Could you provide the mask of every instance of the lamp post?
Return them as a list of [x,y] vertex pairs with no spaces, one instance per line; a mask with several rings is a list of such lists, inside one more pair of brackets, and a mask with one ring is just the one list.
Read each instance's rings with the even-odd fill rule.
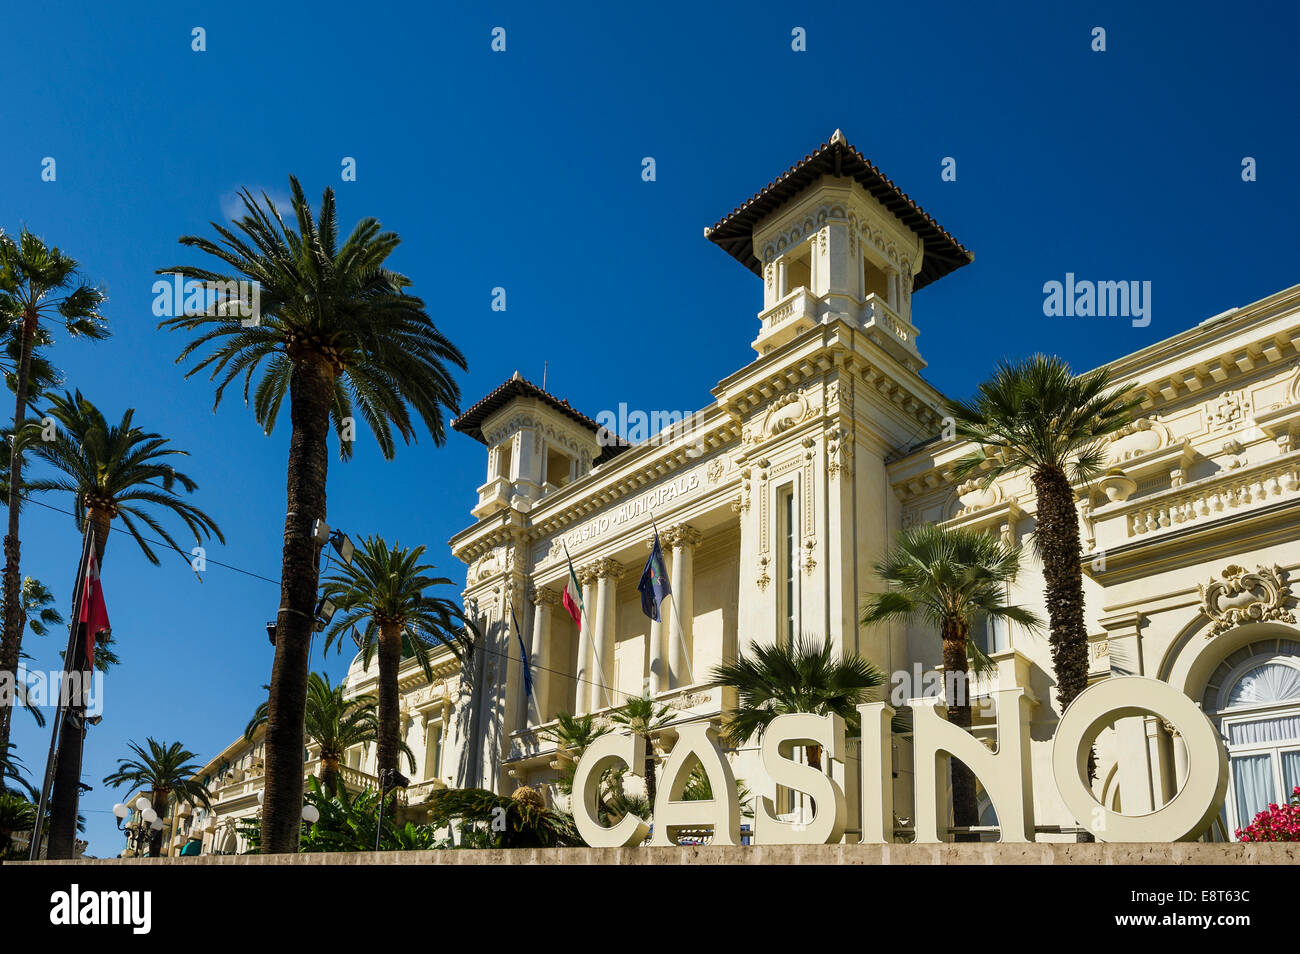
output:
[[[323,520],[317,519],[313,524],[312,535],[314,542],[322,549],[327,543],[331,545],[344,564],[351,565],[355,550],[354,545],[346,533],[340,530],[332,530]],[[327,599],[321,598],[317,603],[314,614],[313,632],[320,632],[327,626],[335,611],[335,605]],[[270,643],[275,646],[278,620],[266,622],[266,630]]]
[[128,849],[138,856],[143,856],[155,831],[161,831],[163,824],[154,811],[148,799],[142,796],[134,802],[134,810],[139,813],[139,821],[126,821],[132,812],[132,807],[122,803],[115,804],[113,809],[118,829],[126,833]]

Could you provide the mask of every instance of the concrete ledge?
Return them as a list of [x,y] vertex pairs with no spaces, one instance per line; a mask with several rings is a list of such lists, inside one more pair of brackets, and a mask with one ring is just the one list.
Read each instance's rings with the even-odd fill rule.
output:
[[1300,843],[1240,844],[1177,843],[1169,844],[1036,843],[1030,844],[849,845],[600,849],[582,848],[529,849],[503,849],[214,856],[149,859],[99,859],[74,862],[4,862],[9,865],[225,865],[640,865],[929,865],[1294,865],[1300,862]]

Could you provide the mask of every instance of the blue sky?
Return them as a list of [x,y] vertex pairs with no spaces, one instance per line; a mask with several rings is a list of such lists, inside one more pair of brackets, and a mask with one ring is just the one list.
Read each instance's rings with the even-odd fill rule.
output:
[[[371,214],[405,238],[392,260],[471,363],[462,381],[466,407],[517,369],[562,396],[591,415],[604,408],[698,409],[716,381],[748,362],[762,296],[758,280],[701,236],[709,226],[831,135],[836,127],[977,256],[975,262],[916,294],[913,310],[930,381],[949,394],[967,394],[999,357],[1044,349],[1091,368],[1296,282],[1300,255],[1293,43],[1297,16],[1283,4],[1053,5],[660,4],[600,9],[568,5],[496,4],[483,13],[433,5],[172,3],[135,15],[104,5],[18,6],[7,12],[0,48],[7,86],[0,103],[0,228],[28,226],[77,257],[107,291],[114,338],[99,345],[58,340],[50,355],[77,387],[114,417],[135,406],[138,423],[188,450],[199,503],[219,521],[229,541],[208,556],[277,579],[289,420],[264,437],[237,396],[212,413],[212,387],[172,364],[184,339],[158,331],[151,310],[154,269],[199,259],[175,240],[225,218],[239,186],[284,195],[292,172],[314,198],[333,185],[345,226]],[[276,585],[212,566],[199,582],[176,556],[153,568],[121,534],[108,547],[103,583],[123,663],[106,682],[105,720],[88,737],[85,764],[91,854],[121,850],[109,809],[120,796],[100,784],[132,738],[179,739],[206,759],[232,740],[259,701],[273,655],[263,629],[279,599]],[[329,522],[352,533],[425,544],[447,576],[464,578],[445,541],[464,526],[486,463],[482,447],[456,433],[441,450],[425,439],[386,464],[362,435],[353,463],[330,462]],[[1042,284],[1069,271],[1082,278],[1152,282],[1152,323],[1143,329],[1117,318],[1044,318]],[[24,572],[50,584],[66,611],[79,541],[70,517],[31,506],[23,513]],[[35,777],[49,737],[19,713],[14,738]],[[38,667],[55,668],[63,638],[27,638]],[[357,159],[357,182],[339,181],[342,157]],[[1244,156],[1257,159],[1258,182],[1241,181]],[[495,286],[507,289],[507,312],[489,310]],[[349,660],[333,654],[321,665],[337,679]],[[940,181],[942,158],[956,158],[957,181]],[[507,52],[489,50],[495,26],[506,28]],[[1105,53],[1089,49],[1094,26],[1107,29]],[[40,181],[43,157],[55,157],[57,181]],[[807,29],[807,52],[791,51],[793,28]],[[194,26],[206,29],[206,53],[190,50]],[[641,181],[644,156],[656,159],[657,181]]]

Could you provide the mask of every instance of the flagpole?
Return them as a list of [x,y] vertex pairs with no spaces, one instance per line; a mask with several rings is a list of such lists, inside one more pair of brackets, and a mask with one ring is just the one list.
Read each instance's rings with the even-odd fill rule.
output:
[[51,733],[51,741],[47,759],[43,782],[31,837],[29,841],[29,861],[38,860],[49,795],[57,762],[58,745],[68,712],[66,687],[68,666],[74,663],[78,639],[82,628],[80,617],[84,597],[85,579],[93,537],[93,525],[87,516],[82,549],[74,592],[68,642],[64,657],[63,674],[60,681],[59,701]]
[[[690,661],[690,655],[684,639],[684,628],[677,603],[676,594],[671,589],[671,580],[670,583],[670,601],[671,607],[678,624],[678,640],[682,646],[682,658],[686,668],[689,684],[694,684],[693,668]],[[650,513],[653,529],[656,539],[659,537],[652,510]]]
[[521,669],[528,674],[522,677],[526,698],[526,709],[532,712],[536,724],[541,725],[541,716],[534,693],[528,690],[531,680],[531,658],[524,649],[523,634],[519,627],[517,617],[514,610],[512,597],[508,597],[508,605],[512,621],[514,625],[521,650]]
[[[612,706],[612,700],[609,687],[603,683],[603,666],[596,634],[591,626],[589,614],[586,608],[581,592],[578,592],[578,600],[581,612],[580,617],[584,619],[591,637],[591,642],[598,678],[593,679],[589,673],[587,681],[603,689],[606,706]],[[572,559],[567,549],[567,545],[561,541],[572,574]]]

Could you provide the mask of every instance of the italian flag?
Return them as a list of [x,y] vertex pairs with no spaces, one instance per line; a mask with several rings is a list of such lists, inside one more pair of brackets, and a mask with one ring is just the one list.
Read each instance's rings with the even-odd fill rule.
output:
[[565,545],[566,559],[568,563],[569,577],[562,594],[562,606],[570,616],[581,632],[581,616],[585,609],[582,602],[581,588],[576,577],[571,558]]

